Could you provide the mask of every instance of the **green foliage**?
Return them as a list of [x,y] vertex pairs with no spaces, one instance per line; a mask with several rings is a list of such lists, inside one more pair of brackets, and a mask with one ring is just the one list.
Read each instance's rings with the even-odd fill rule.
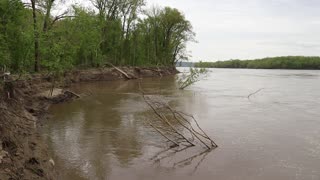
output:
[[226,61],[208,62],[204,62],[196,63],[196,67],[218,68],[240,68],[261,69],[320,69],[320,57],[315,57],[293,56],[288,56],[286,57],[277,57],[260,59],[252,60],[232,60]]
[[150,60],[151,64],[166,65],[173,65],[179,60],[186,59],[185,52],[184,53],[186,42],[192,40],[193,40],[194,34],[190,22],[185,19],[184,15],[180,13],[177,9],[167,7],[163,9],[158,9],[154,8],[147,12],[147,18],[141,21],[138,25],[138,30],[140,37],[142,46],[145,50],[140,55],[139,59],[145,59]]
[[189,86],[199,81],[205,77],[206,77],[209,71],[205,68],[191,68],[191,66],[188,74],[182,74],[182,76],[178,79],[179,89],[183,90],[184,89]]
[[[193,40],[194,35],[190,22],[185,19],[184,15],[177,10],[169,7],[163,8],[154,8],[148,11],[141,11],[146,1],[142,0],[93,0],[92,2],[98,11],[90,10],[80,6],[73,6],[73,10],[66,14],[60,15],[51,15],[52,9],[56,6],[63,6],[62,1],[36,1],[38,4],[36,12],[36,36],[34,32],[34,21],[31,7],[25,7],[21,0],[0,0],[0,66],[5,66],[15,72],[34,72],[35,50],[39,55],[39,60],[42,71],[61,72],[75,67],[77,68],[98,67],[108,63],[116,65],[143,66],[174,66],[176,61],[186,58],[185,47],[187,41]],[[35,44],[38,34],[39,50],[36,51]]]
[[30,18],[29,16],[31,15],[29,10],[24,8],[22,3],[18,0],[2,0],[0,3],[0,66],[5,66],[10,69],[16,71],[20,71],[30,68],[30,63],[28,59],[32,56],[32,49],[28,47],[32,46],[32,27],[29,23]]

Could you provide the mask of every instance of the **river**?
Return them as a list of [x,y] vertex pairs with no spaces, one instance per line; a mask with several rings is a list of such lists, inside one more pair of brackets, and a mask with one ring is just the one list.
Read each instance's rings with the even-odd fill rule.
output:
[[[320,180],[320,71],[288,70],[259,70],[237,69],[211,69],[208,77],[183,90],[179,90],[174,76],[159,78],[142,79],[141,85],[146,92],[162,95],[165,100],[172,106],[177,109],[194,115],[205,131],[215,140],[219,147],[211,152],[204,154],[181,166],[172,166],[177,162],[194,155],[202,149],[186,151],[170,157],[165,162],[155,162],[150,159],[158,152],[164,149],[165,140],[146,123],[147,118],[151,119],[155,116],[150,110],[141,97],[138,80],[88,83],[77,84],[71,88],[76,92],[90,94],[72,102],[52,106],[50,110],[53,115],[40,130],[49,147],[61,178],[67,180],[89,179],[132,180],[159,180],[164,179],[205,180],[209,179],[222,180],[268,180],[272,179],[291,180]],[[247,96],[259,90],[257,94]]]

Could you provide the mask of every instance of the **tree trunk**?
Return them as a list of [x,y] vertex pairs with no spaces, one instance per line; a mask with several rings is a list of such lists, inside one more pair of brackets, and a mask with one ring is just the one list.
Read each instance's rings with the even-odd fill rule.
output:
[[49,2],[48,0],[45,18],[43,28],[43,32],[46,32],[48,30],[50,15],[52,7],[53,4],[55,0],[50,0]]
[[34,31],[34,46],[35,50],[34,55],[34,68],[35,72],[38,72],[40,70],[40,66],[39,65],[40,61],[39,44],[39,34],[37,24],[37,18],[36,11],[35,0],[31,0],[32,8],[33,19]]

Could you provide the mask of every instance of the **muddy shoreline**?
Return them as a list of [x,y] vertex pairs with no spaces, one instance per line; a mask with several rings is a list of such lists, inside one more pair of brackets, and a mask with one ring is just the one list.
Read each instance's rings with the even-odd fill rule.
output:
[[[68,91],[64,91],[71,85],[75,83],[85,82],[106,81],[111,81],[115,80],[128,79],[126,75],[113,68],[105,68],[101,69],[97,69],[77,70],[65,73],[62,81],[55,85],[56,88],[60,88],[64,90],[52,96],[46,96],[52,87],[52,81],[50,76],[43,74],[32,75],[32,76],[12,82],[12,90],[13,96],[9,98],[6,88],[1,87],[0,108],[0,179],[57,179],[58,172],[55,169],[54,162],[49,155],[47,146],[43,141],[39,133],[37,128],[40,122],[44,123],[48,113],[48,108],[53,104],[69,101],[78,97]],[[175,74],[179,72],[174,68],[149,68],[127,67],[120,68],[129,75],[136,78],[157,77]]]

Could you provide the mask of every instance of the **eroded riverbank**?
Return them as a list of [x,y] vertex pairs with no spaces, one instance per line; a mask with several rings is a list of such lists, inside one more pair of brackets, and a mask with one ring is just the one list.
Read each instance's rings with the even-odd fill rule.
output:
[[[57,173],[55,170],[54,163],[48,153],[47,147],[39,134],[37,127],[47,114],[47,110],[51,104],[59,103],[70,100],[73,96],[67,93],[58,94],[54,97],[48,97],[41,95],[44,92],[48,92],[52,87],[51,79],[47,75],[39,74],[13,82],[12,86],[14,94],[10,95],[4,89],[1,93],[0,111],[1,115],[0,120],[0,179],[57,179]],[[114,68],[105,68],[101,69],[80,70],[64,73],[64,80],[54,86],[61,88],[66,89],[72,84],[83,82],[104,81],[109,81],[123,79],[127,78],[123,74]],[[177,73],[176,68],[120,68],[125,72],[138,78],[172,75]]]

